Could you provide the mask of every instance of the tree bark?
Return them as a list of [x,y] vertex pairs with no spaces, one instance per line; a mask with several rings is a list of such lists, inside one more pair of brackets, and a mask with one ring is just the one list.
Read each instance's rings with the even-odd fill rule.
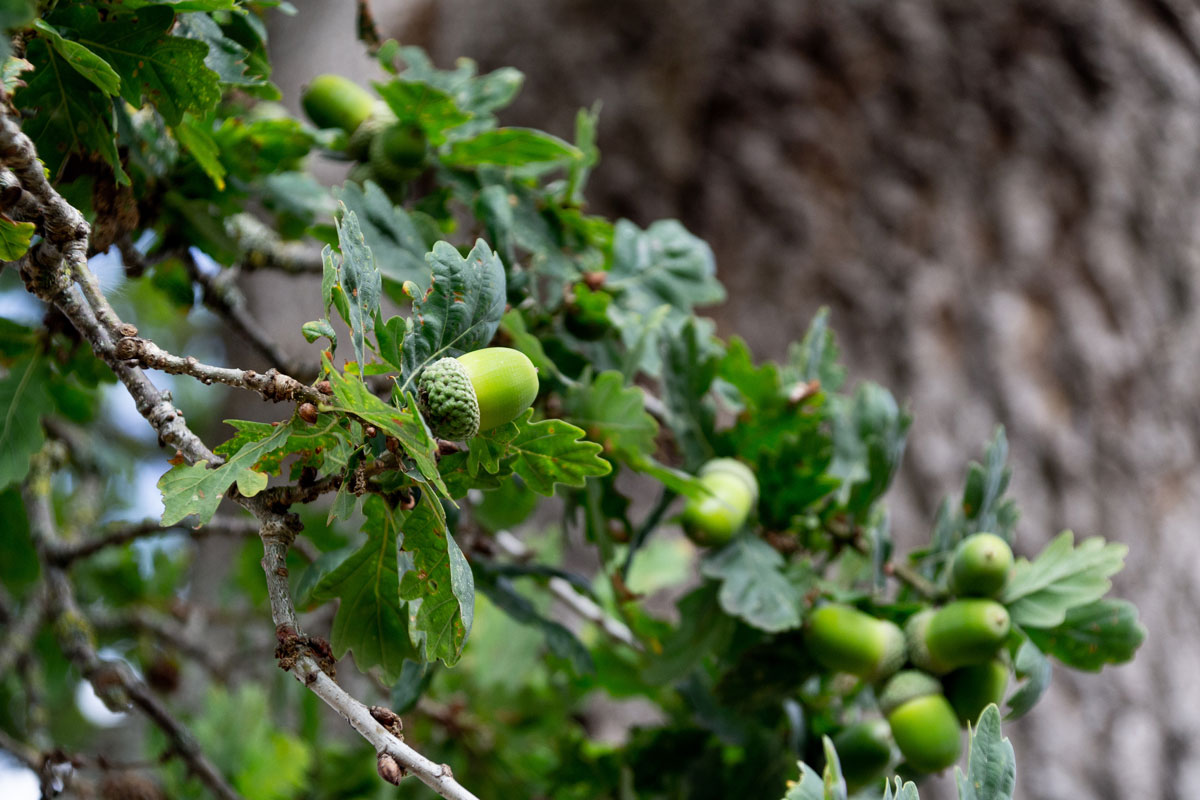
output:
[[467,54],[487,69],[513,64],[527,73],[526,89],[505,122],[535,124],[569,137],[575,109],[603,100],[599,141],[603,159],[588,188],[594,212],[627,216],[639,223],[674,215],[713,245],[731,300],[713,312],[725,332],[744,335],[760,357],[781,357],[820,305],[828,305],[854,377],[875,379],[910,401],[916,417],[896,499],[893,528],[910,544],[926,538],[939,498],[962,485],[965,453],[975,455],[997,421],[1008,427],[1015,473],[1012,490],[1024,509],[1017,551],[1033,555],[1062,527],[1129,543],[1131,551],[1117,590],[1136,602],[1151,633],[1135,663],[1094,677],[1059,669],[1048,698],[1010,733],[1018,752],[1018,797],[1185,797],[1200,792],[1200,622],[1197,443],[1200,432],[1200,287],[1200,11],[1181,0],[863,0],[848,2],[673,0],[441,0],[425,5],[408,40],[428,45],[440,65]]

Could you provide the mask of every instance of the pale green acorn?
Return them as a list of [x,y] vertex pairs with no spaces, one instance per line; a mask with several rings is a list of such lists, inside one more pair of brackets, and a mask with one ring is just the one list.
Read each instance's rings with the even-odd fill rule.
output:
[[456,358],[443,358],[426,368],[418,381],[418,400],[422,414],[435,435],[448,440],[461,441],[514,420],[530,407],[538,392],[537,370],[524,354],[514,349],[497,347],[472,351]]
[[907,670],[896,673],[879,695],[878,702],[891,728],[894,740],[908,763],[921,772],[936,772],[946,768],[957,760],[961,750],[961,737],[957,715],[942,692],[942,687],[936,678],[921,672]]
[[690,498],[684,509],[682,520],[685,531],[696,544],[715,546],[727,543],[743,525],[758,498],[758,485],[754,473],[744,464],[734,459],[718,458],[708,462],[699,470],[698,479],[708,492],[703,495]]
[[954,601],[939,609],[926,609],[914,615],[906,622],[905,630],[910,660],[921,669],[937,674],[943,674],[957,667],[984,662],[992,658],[1008,636],[1011,626],[1009,615],[1005,607],[991,600],[969,599]]
[[981,532],[967,537],[957,546],[952,560],[949,583],[951,591],[958,596],[994,597],[1004,589],[1013,566],[1013,553],[1010,546],[1003,538],[991,533]]
[[320,128],[338,128],[351,135],[371,114],[376,102],[368,91],[345,77],[330,74],[316,76],[304,90],[302,97],[302,106],[311,120]]
[[900,628],[890,621],[874,617],[851,606],[837,603],[829,603],[818,608],[811,613],[806,623],[805,642],[809,651],[820,664],[828,669],[853,674],[871,681],[883,680],[894,673],[903,664],[905,656],[905,638]]

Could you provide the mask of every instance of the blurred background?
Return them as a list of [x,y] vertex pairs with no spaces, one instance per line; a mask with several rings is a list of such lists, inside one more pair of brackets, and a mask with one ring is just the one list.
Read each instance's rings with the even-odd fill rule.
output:
[[[1018,797],[1179,798],[1200,794],[1200,561],[1198,441],[1200,408],[1200,5],[1184,0],[858,0],[838,2],[675,0],[373,0],[370,5],[382,35],[425,47],[442,68],[465,55],[485,70],[511,65],[526,73],[525,89],[503,122],[538,126],[569,139],[576,110],[600,101],[600,165],[589,184],[590,211],[648,222],[674,216],[711,243],[731,299],[711,312],[723,333],[745,336],[758,357],[779,358],[825,304],[855,379],[876,379],[910,402],[916,418],[893,503],[893,529],[903,545],[925,541],[940,497],[962,484],[965,454],[977,454],[997,423],[1006,425],[1012,450],[1013,494],[1024,511],[1016,550],[1031,555],[1061,528],[1129,543],[1130,554],[1116,591],[1136,602],[1150,633],[1134,664],[1097,675],[1059,673],[1043,703],[1008,731],[1018,751]],[[365,81],[380,76],[358,42],[351,4],[305,1],[296,15],[271,17],[276,78],[294,109],[301,85],[318,73],[337,70]],[[302,354],[304,346],[290,317],[278,329]]]

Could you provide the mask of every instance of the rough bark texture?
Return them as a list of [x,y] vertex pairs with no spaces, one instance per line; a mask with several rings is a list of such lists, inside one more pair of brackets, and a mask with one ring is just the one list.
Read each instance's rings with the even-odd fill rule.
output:
[[646,221],[674,215],[713,244],[731,300],[715,312],[725,333],[741,332],[760,356],[780,357],[820,305],[828,305],[854,376],[878,380],[910,400],[916,416],[897,499],[894,529],[909,542],[924,537],[940,496],[961,485],[965,454],[975,454],[997,421],[1008,426],[1015,470],[1013,491],[1025,510],[1017,550],[1030,555],[1062,527],[1130,543],[1129,565],[1117,588],[1136,602],[1151,633],[1135,664],[1092,677],[1059,670],[1048,698],[1010,732],[1018,753],[1020,798],[1188,797],[1200,792],[1200,633],[1198,436],[1200,432],[1200,272],[1200,12],[1182,0],[869,0],[835,2],[677,0],[438,0],[412,13],[404,39],[427,45],[443,66],[466,54],[486,68],[512,64],[527,72],[526,90],[507,119],[569,135],[575,109],[602,99],[601,164],[590,185],[593,211]]

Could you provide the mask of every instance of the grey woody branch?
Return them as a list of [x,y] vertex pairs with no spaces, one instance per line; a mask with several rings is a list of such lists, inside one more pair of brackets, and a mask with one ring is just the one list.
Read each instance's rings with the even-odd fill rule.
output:
[[367,706],[345,692],[329,675],[332,657],[325,644],[304,635],[300,628],[289,588],[286,558],[289,547],[298,530],[298,523],[265,523],[261,533],[264,546],[262,565],[266,578],[271,609],[278,640],[277,655],[280,665],[342,716],[348,723],[375,747],[377,754],[390,756],[402,767],[449,800],[479,800],[456,781],[449,766],[431,761],[406,744],[380,722]]
[[90,556],[106,548],[123,545],[142,538],[158,536],[178,530],[185,530],[190,537],[196,539],[218,535],[237,537],[257,536],[258,527],[253,521],[242,518],[215,518],[208,524],[200,528],[164,527],[156,520],[147,520],[136,523],[113,526],[97,536],[77,541],[59,541],[48,550],[47,557],[56,565],[65,566],[76,560]]
[[196,662],[217,678],[224,679],[228,671],[227,665],[217,659],[209,646],[189,636],[180,622],[169,616],[144,607],[132,607],[124,610],[98,609],[88,609],[88,619],[99,630],[134,630],[148,634],[158,642],[169,645]]
[[190,356],[182,357],[169,353],[150,340],[133,336],[125,336],[116,342],[115,354],[118,359],[135,362],[139,367],[157,369],[171,374],[192,376],[204,384],[220,383],[257,392],[265,400],[280,402],[306,402],[317,404],[328,401],[329,397],[313,387],[274,369],[261,373],[255,371],[207,365]]
[[36,591],[27,599],[16,619],[5,625],[5,633],[0,642],[0,675],[6,675],[20,656],[28,651],[47,613],[45,591]]
[[250,271],[268,269],[293,274],[322,274],[323,263],[320,251],[312,246],[299,242],[283,241],[276,232],[251,215],[243,213],[232,216],[226,224],[227,231],[239,243],[239,261],[243,269]]
[[[162,444],[175,448],[188,463],[207,461],[211,467],[223,463],[186,424],[181,414],[139,367],[116,356],[115,340],[137,334],[133,326],[122,323],[99,289],[98,283],[88,268],[86,256],[89,227],[81,214],[64,200],[46,181],[33,144],[8,113],[0,113],[0,165],[12,170],[24,190],[33,194],[41,209],[41,228],[44,238],[21,262],[21,273],[30,291],[59,309],[114,372],[132,396],[137,409],[156,431]],[[300,634],[287,583],[286,551],[300,528],[299,519],[276,505],[263,493],[249,499],[231,490],[229,497],[252,513],[260,523],[265,552],[263,562],[273,614],[280,639],[280,664],[342,715],[381,754],[385,754],[450,800],[472,800],[476,797],[455,781],[448,766],[435,764],[388,732],[370,713],[368,708],[344,691],[332,678],[333,660],[327,645]],[[187,733],[124,664],[115,664],[112,673],[132,701],[166,733],[189,764],[222,800],[238,798],[197,749]],[[45,576],[53,601],[49,609],[63,621],[80,620],[65,572],[45,559]],[[89,677],[106,665],[94,652],[85,624],[63,641],[63,649]],[[46,542],[56,539],[46,497],[38,501],[38,519],[29,522],[48,534]],[[11,107],[0,91],[0,106]]]

